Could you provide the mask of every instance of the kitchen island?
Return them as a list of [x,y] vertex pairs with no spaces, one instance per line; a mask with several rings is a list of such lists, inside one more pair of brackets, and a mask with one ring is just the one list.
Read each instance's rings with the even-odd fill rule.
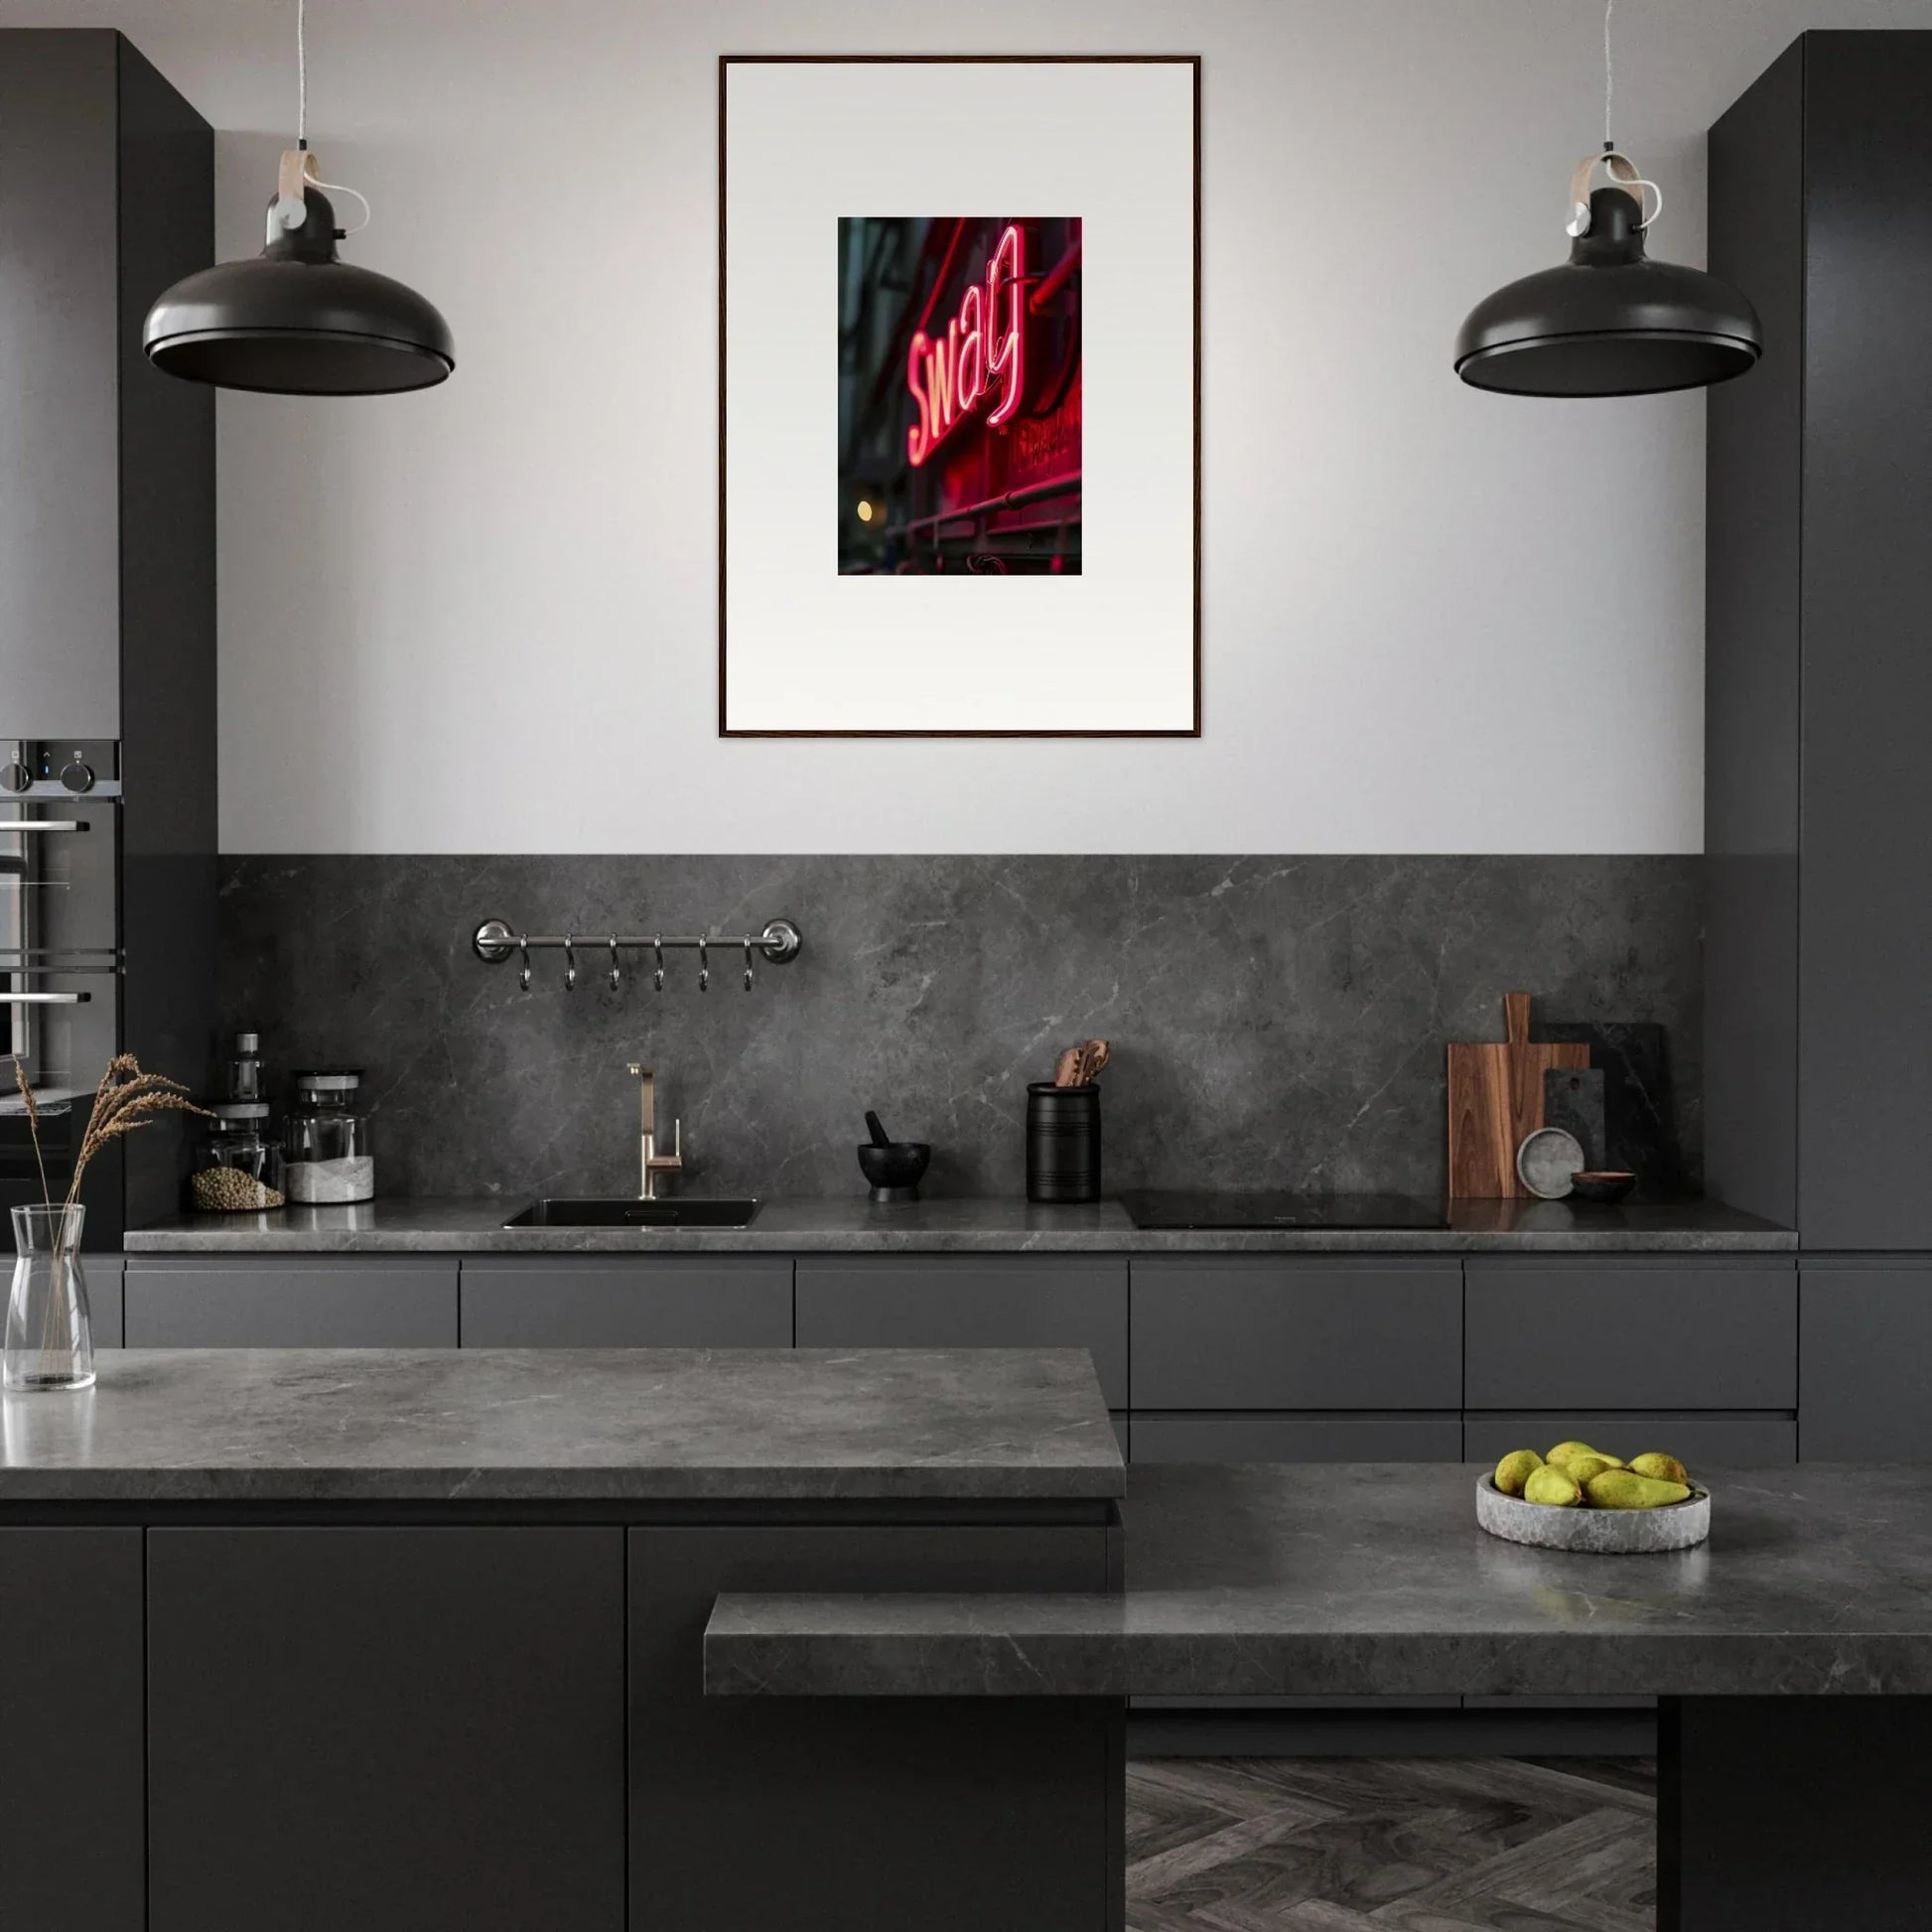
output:
[[725,1706],[702,1696],[702,1628],[727,1589],[1104,1591],[1118,1580],[1122,1464],[1090,1362],[1075,1351],[548,1350],[104,1351],[96,1390],[0,1403],[0,1656],[7,1658],[10,1771],[0,1817],[3,1921],[44,1932],[718,1932],[737,1927],[1108,1928],[1121,1913],[1122,1705],[1115,1699],[899,1700]]
[[1932,1469],[1823,1465],[1761,1471],[1703,1471],[1715,1498],[1711,1541],[1692,1551],[1635,1558],[1565,1554],[1497,1541],[1474,1526],[1475,1466],[1381,1465],[1134,1469],[1125,1510],[1126,1587],[1113,1595],[1012,1596],[726,1593],[714,1608],[706,1641],[707,1690],[717,1700],[895,1697],[1524,1694],[1662,1697],[1659,1926],[1667,1932],[1916,1932],[1926,1924],[1932,1865],[1923,1831],[1924,1761],[1932,1743]]

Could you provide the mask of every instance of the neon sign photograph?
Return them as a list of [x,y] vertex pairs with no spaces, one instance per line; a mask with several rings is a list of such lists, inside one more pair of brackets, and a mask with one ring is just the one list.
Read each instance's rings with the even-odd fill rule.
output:
[[845,217],[839,220],[839,571],[841,575],[1079,575],[1081,568],[1081,220],[1077,217]]

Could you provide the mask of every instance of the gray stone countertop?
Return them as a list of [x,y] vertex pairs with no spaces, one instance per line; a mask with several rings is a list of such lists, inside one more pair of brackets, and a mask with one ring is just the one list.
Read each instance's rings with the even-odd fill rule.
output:
[[719,1596],[704,1643],[708,1695],[1689,1695],[1932,1693],[1932,1467],[1819,1465],[1752,1471],[1695,1471],[1713,1493],[1712,1539],[1691,1552],[1625,1557],[1555,1553],[1492,1539],[1474,1521],[1475,1465],[1366,1464],[1132,1468],[1126,1510],[1126,1592],[1118,1595]]
[[1110,1499],[1124,1493],[1124,1469],[1090,1359],[1080,1350],[103,1350],[91,1392],[11,1396],[0,1402],[0,1502],[479,1502]]
[[518,1197],[385,1199],[349,1207],[292,1207],[261,1214],[190,1214],[127,1233],[123,1244],[128,1254],[645,1253],[1449,1253],[1488,1252],[1652,1253],[1758,1253],[1795,1251],[1795,1233],[1711,1200],[1614,1206],[1507,1200],[1454,1203],[1448,1228],[1140,1231],[1112,1199],[1089,1206],[1043,1207],[1006,1198],[941,1198],[878,1207],[863,1198],[769,1200],[746,1229],[505,1228],[502,1223],[527,1203]]

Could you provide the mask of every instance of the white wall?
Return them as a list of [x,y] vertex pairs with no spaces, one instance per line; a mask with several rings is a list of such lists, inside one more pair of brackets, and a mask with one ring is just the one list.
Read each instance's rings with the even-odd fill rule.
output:
[[[376,221],[351,256],[420,286],[454,323],[458,373],[427,396],[329,402],[226,396],[220,400],[222,836],[227,851],[1694,851],[1701,845],[1702,399],[1557,404],[1482,396],[1455,382],[1449,349],[1462,312],[1493,285],[1560,259],[1567,171],[1600,137],[1599,5],[1585,0],[981,0],[969,13],[917,3],[647,0],[312,0],[311,132],[328,174],[372,196]],[[715,60],[720,51],[1196,51],[1204,55],[1205,738],[1164,743],[721,742],[715,735]],[[1669,193],[1657,253],[1703,259],[1703,129],[1803,26],[1932,25],[1932,0],[1623,0],[1617,133]],[[251,252],[293,112],[292,0],[0,0],[0,23],[122,26],[219,129],[221,251]],[[1609,582],[1595,561],[1607,541],[1625,562]]]

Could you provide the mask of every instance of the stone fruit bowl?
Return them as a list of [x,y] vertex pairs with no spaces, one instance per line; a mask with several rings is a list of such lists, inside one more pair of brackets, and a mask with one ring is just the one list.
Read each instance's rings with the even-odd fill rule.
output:
[[1476,1484],[1476,1511],[1479,1527],[1498,1538],[1540,1548],[1597,1554],[1641,1554],[1684,1550],[1703,1543],[1710,1534],[1711,1492],[1694,1483],[1688,1500],[1652,1508],[1616,1509],[1554,1506],[1529,1502],[1498,1490],[1492,1475],[1485,1473]]

